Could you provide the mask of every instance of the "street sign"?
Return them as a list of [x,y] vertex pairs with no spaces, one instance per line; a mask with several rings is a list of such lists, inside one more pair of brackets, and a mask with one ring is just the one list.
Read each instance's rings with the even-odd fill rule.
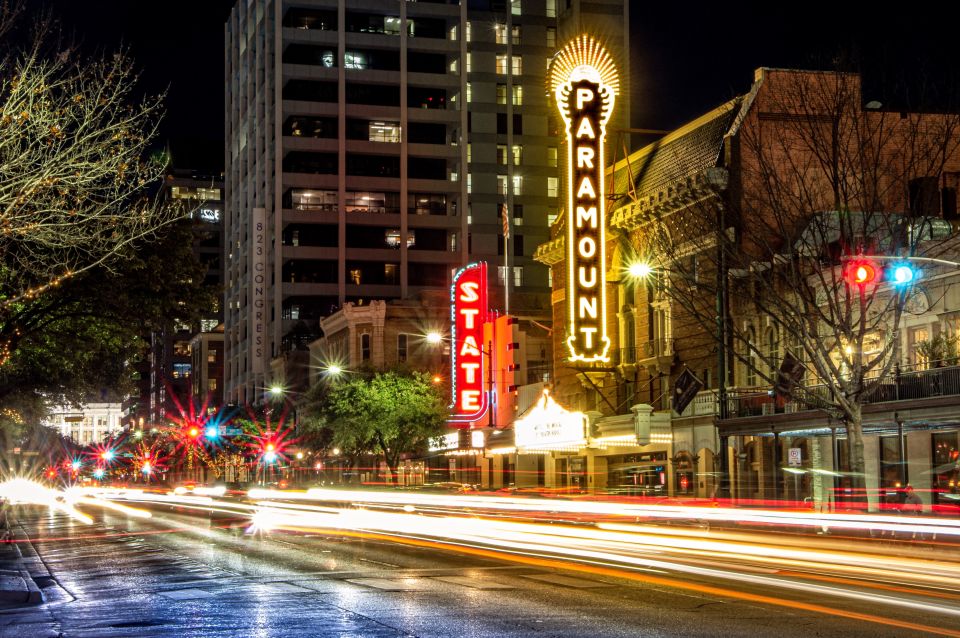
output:
[[792,467],[802,466],[802,452],[801,448],[788,448],[788,465]]

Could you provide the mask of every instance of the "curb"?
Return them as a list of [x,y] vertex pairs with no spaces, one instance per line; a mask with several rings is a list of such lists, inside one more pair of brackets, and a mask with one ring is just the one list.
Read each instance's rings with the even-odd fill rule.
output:
[[25,535],[13,533],[8,524],[8,528],[2,532],[7,545],[6,555],[0,558],[0,601],[14,603],[31,603],[35,604],[45,602],[44,594],[34,581],[28,566],[29,560],[25,559],[20,544],[26,542],[30,552],[35,556],[36,554]]

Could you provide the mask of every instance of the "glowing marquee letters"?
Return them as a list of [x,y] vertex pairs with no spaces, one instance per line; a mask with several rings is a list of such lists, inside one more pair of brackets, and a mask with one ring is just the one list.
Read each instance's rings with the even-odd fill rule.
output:
[[464,266],[454,277],[451,294],[452,349],[451,353],[452,405],[451,421],[474,421],[483,416],[488,408],[488,395],[484,387],[486,376],[486,363],[483,347],[484,325],[488,320],[487,291],[487,271],[485,261]]
[[597,42],[587,36],[578,36],[559,52],[551,65],[551,80],[558,109],[566,126],[567,158],[567,253],[568,347],[570,360],[587,362],[608,361],[609,340],[606,331],[604,140],[606,124],[612,113],[618,84],[615,68],[609,55]]

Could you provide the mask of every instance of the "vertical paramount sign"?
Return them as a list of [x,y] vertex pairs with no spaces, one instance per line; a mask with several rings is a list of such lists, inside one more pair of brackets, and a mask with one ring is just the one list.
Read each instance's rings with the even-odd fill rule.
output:
[[581,34],[558,52],[551,64],[550,81],[559,112],[565,124],[567,152],[566,170],[567,254],[568,347],[570,360],[576,362],[604,362],[609,360],[610,341],[606,333],[604,142],[606,125],[613,111],[618,82],[615,67],[609,54],[592,38]]
[[488,408],[488,394],[485,390],[486,370],[487,362],[483,351],[484,325],[488,320],[487,289],[487,270],[485,261],[468,265],[455,274],[451,291],[451,322],[452,348],[451,357],[452,415],[450,420],[463,422],[474,421],[483,416]]

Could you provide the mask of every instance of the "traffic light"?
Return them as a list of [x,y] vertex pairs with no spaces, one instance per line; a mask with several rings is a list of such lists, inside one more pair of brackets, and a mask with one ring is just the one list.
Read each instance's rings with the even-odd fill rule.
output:
[[890,268],[890,273],[889,280],[894,285],[901,286],[905,286],[915,282],[920,277],[920,272],[911,264],[903,262],[893,264]]
[[848,262],[844,274],[844,278],[849,285],[864,286],[876,283],[878,279],[878,271],[874,263],[861,259]]

